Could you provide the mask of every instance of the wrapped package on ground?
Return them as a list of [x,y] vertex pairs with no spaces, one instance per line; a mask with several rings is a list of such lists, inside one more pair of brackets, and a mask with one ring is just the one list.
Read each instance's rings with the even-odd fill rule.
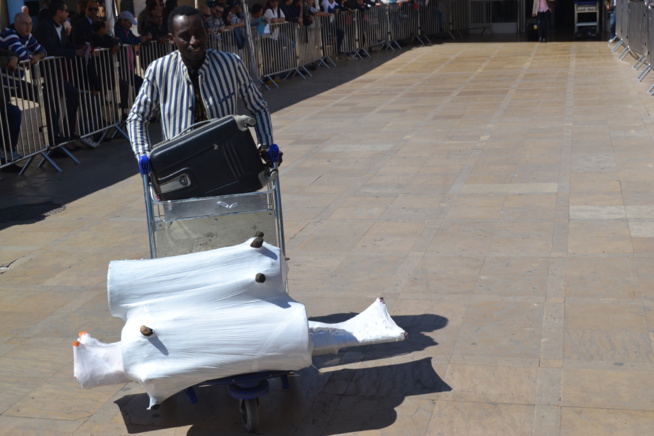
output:
[[305,307],[291,298],[285,290],[286,265],[278,248],[264,242],[260,248],[251,247],[251,240],[238,245],[207,251],[156,259],[111,261],[108,274],[108,295],[111,314],[126,321],[121,336],[122,359],[126,376],[142,385],[150,397],[150,407],[186,388],[208,380],[261,371],[278,370],[298,370],[311,365],[312,348]]

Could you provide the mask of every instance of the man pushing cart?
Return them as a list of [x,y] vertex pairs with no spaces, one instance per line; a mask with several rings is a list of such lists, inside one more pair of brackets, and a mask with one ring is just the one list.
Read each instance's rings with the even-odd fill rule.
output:
[[[194,387],[224,383],[238,400],[245,430],[255,431],[258,423],[258,398],[268,392],[268,379],[280,378],[286,388],[288,373],[310,366],[314,355],[336,353],[342,348],[405,340],[407,334],[391,318],[381,297],[362,313],[342,323],[330,324],[309,321],[304,305],[289,297],[278,169],[282,156],[273,140],[268,107],[237,55],[204,49],[207,37],[200,12],[184,5],[172,11],[168,22],[177,51],[152,63],[146,71],[143,84],[128,117],[128,131],[143,179],[151,259],[112,261],[109,266],[107,285],[110,312],[125,321],[120,342],[105,345],[83,331],[74,345],[74,375],[83,388],[134,381],[140,383],[150,398],[149,409],[156,409],[164,400],[182,390],[195,402]],[[164,140],[153,147],[147,133],[147,124],[158,108],[160,112]],[[239,96],[252,116],[234,115]],[[257,134],[258,146],[249,131],[252,126]]]
[[267,105],[240,58],[234,54],[206,48],[208,37],[200,11],[189,6],[180,6],[171,12],[168,19],[168,27],[171,31],[170,37],[177,48],[174,52],[155,61],[147,68],[142,85],[127,119],[128,132],[132,146],[137,158],[148,153],[152,149],[147,130],[148,122],[159,108],[164,141],[172,139],[199,122],[227,117],[236,114],[237,102],[239,97],[255,121],[255,129],[261,153],[267,158],[267,149],[273,144],[272,127]]

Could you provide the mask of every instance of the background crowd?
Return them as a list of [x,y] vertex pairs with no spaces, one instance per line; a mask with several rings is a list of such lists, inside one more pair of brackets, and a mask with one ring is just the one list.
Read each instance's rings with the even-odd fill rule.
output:
[[[120,96],[120,107],[125,115],[131,98],[138,90],[143,81],[134,68],[134,60],[140,47],[152,45],[168,46],[168,15],[177,5],[177,0],[147,0],[144,9],[136,13],[132,0],[123,0],[120,5],[121,12],[115,16],[115,25],[110,29],[107,18],[112,11],[106,11],[102,0],[78,0],[75,10],[69,10],[67,3],[62,0],[52,0],[39,10],[36,26],[32,21],[33,14],[25,10],[14,17],[13,22],[0,33],[0,65],[4,74],[20,76],[19,65],[33,65],[50,56],[62,58],[61,70],[43,74],[43,92],[37,92],[34,84],[20,78],[21,86],[4,86],[0,102],[2,145],[0,152],[0,166],[23,158],[17,147],[21,123],[21,109],[10,102],[12,97],[36,101],[39,95],[45,107],[49,156],[67,156],[61,151],[72,151],[89,144],[79,139],[90,129],[78,132],[82,123],[79,119],[89,118],[84,109],[79,116],[81,95],[96,95],[117,86]],[[264,37],[271,35],[271,25],[293,23],[302,28],[311,28],[319,17],[325,17],[332,24],[337,15],[350,11],[363,11],[384,4],[366,0],[322,0],[321,4],[307,0],[267,0],[265,4],[251,4],[249,9],[252,32]],[[200,7],[208,31],[213,41],[220,42],[228,33],[240,50],[246,43],[244,7],[236,0],[210,0]],[[116,78],[108,71],[102,71],[97,62],[87,62],[100,49],[127,56],[124,63],[130,66]],[[358,59],[349,53],[342,53],[343,30],[333,25],[332,34],[338,48],[336,55],[351,59]],[[80,63],[80,59],[86,59],[83,69],[73,81],[70,71],[74,62]],[[53,91],[57,81],[63,77],[63,84]],[[411,2],[400,2],[405,7],[411,7]],[[99,125],[97,121],[88,121],[87,125]],[[289,40],[284,48],[296,44]],[[270,75],[267,79],[276,81],[276,76]],[[281,35],[276,40],[290,39]],[[97,133],[92,139],[100,139]],[[124,53],[120,47],[127,47]]]

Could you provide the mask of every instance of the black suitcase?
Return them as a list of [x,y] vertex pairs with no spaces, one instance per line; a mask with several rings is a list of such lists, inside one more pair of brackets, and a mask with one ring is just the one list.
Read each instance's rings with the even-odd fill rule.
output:
[[155,145],[149,156],[151,171],[151,180],[155,191],[162,200],[175,200],[200,197],[224,195],[258,191],[264,185],[266,168],[261,160],[257,147],[247,126],[247,122],[254,122],[252,118],[230,116],[221,119],[217,119],[198,124],[190,130],[172,139]]

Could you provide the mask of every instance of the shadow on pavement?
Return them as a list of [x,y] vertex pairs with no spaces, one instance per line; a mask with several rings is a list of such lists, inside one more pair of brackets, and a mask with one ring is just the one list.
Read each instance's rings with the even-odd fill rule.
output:
[[[290,389],[283,390],[274,383],[270,393],[260,398],[258,433],[286,435],[331,435],[386,428],[394,423],[398,416],[395,409],[404,403],[408,397],[419,396],[425,401],[434,400],[437,393],[452,390],[434,370],[430,358],[386,366],[353,369],[349,368],[321,373],[316,367],[305,368],[292,376]],[[196,404],[191,404],[183,393],[179,393],[163,402],[158,410],[147,411],[148,398],[146,394],[126,395],[115,402],[121,411],[127,431],[131,434],[189,426],[188,435],[216,434],[227,435],[247,434],[242,425],[237,400],[229,396],[227,388],[222,385],[196,389],[200,401]]]
[[[401,342],[360,347],[342,351],[338,354],[314,357],[312,366],[291,374],[291,388],[285,391],[276,379],[271,380],[271,393],[260,398],[261,431],[267,434],[328,435],[385,428],[395,422],[397,415],[395,409],[409,397],[418,396],[429,398],[438,393],[452,390],[435,371],[430,358],[389,365],[370,366],[375,359],[396,357],[400,361],[405,355],[408,361],[413,353],[438,344],[426,334],[445,327],[448,322],[447,318],[432,314],[393,316],[397,324],[408,332],[408,340]],[[138,433],[193,425],[188,434],[216,434],[245,434],[238,409],[238,401],[230,396],[225,386],[202,387],[195,390],[200,402],[192,405],[182,391],[164,401],[158,410],[147,411],[149,400],[146,393],[128,394],[132,390],[141,390],[135,383],[126,387],[126,395],[115,402],[120,408],[128,433]],[[338,322],[351,318],[355,314],[335,314],[313,320],[324,322]],[[336,365],[346,365],[350,367],[337,370]],[[351,368],[360,365],[365,367]]]

